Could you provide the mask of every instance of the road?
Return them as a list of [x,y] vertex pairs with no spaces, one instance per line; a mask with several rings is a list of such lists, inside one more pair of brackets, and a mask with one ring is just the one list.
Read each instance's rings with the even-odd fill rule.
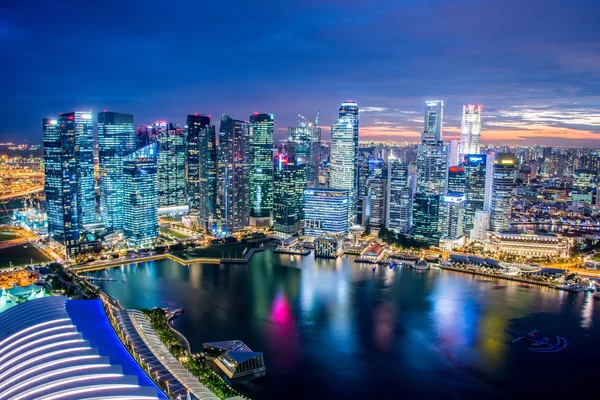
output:
[[1,196],[0,197],[0,201],[9,200],[20,197],[41,192],[44,190],[44,186],[41,186],[27,191]]

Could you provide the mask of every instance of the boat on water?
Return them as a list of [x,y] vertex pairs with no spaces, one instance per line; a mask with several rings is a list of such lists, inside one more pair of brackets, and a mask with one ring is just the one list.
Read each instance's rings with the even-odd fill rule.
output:
[[430,264],[423,260],[419,260],[417,261],[411,265],[411,268],[422,271],[429,270],[430,268]]
[[579,292],[583,292],[591,290],[588,286],[579,284],[564,284],[562,285],[556,285],[552,287],[555,288],[555,289],[578,293]]

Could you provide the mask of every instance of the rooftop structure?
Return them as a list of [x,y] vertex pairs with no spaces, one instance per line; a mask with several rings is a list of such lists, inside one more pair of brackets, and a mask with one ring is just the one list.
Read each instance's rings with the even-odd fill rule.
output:
[[261,375],[265,373],[266,369],[262,352],[253,352],[244,342],[238,340],[214,342],[203,343],[206,358],[210,360],[214,360],[216,365],[230,378],[237,378],[252,375]]

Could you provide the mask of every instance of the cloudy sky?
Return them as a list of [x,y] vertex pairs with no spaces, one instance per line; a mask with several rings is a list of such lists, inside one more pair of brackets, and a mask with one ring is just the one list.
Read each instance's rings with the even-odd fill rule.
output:
[[0,140],[26,138],[33,142],[41,141],[41,118],[76,109],[110,110],[134,114],[136,124],[161,119],[182,123],[188,113],[211,114],[216,121],[222,112],[244,120],[254,111],[274,113],[279,137],[284,135],[285,127],[296,123],[298,113],[311,117],[320,109],[322,126],[334,123],[341,100],[357,100],[362,109],[360,134],[362,139],[416,140],[422,127],[424,101],[437,98],[445,100],[445,139],[458,135],[463,103],[483,104],[483,142],[600,146],[600,4],[598,0],[222,0],[152,0],[56,1],[7,0],[0,2],[0,118]]

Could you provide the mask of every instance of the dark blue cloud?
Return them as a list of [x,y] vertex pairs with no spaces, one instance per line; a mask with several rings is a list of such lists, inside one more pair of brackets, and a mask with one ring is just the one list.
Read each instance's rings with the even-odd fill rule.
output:
[[[137,123],[163,118],[182,123],[186,114],[197,112],[218,115],[224,111],[238,118],[246,118],[254,111],[273,112],[280,128],[296,122],[296,113],[311,114],[320,108],[323,125],[333,123],[340,100],[355,99],[363,106],[381,107],[395,111],[365,113],[361,123],[366,126],[388,123],[405,130],[418,130],[422,102],[429,98],[443,98],[446,103],[447,127],[457,126],[462,103],[482,103],[492,120],[531,123],[531,115],[504,112],[521,108],[554,112],[597,109],[600,105],[600,33],[596,21],[600,11],[600,2],[592,0],[487,0],[419,0],[387,1],[337,0],[193,1],[139,0],[91,2],[60,0],[46,2],[9,0],[0,4],[0,81],[1,137],[40,139],[40,118],[75,109],[111,110],[134,113]],[[547,124],[600,133],[598,120],[588,117],[571,122],[554,119]]]

